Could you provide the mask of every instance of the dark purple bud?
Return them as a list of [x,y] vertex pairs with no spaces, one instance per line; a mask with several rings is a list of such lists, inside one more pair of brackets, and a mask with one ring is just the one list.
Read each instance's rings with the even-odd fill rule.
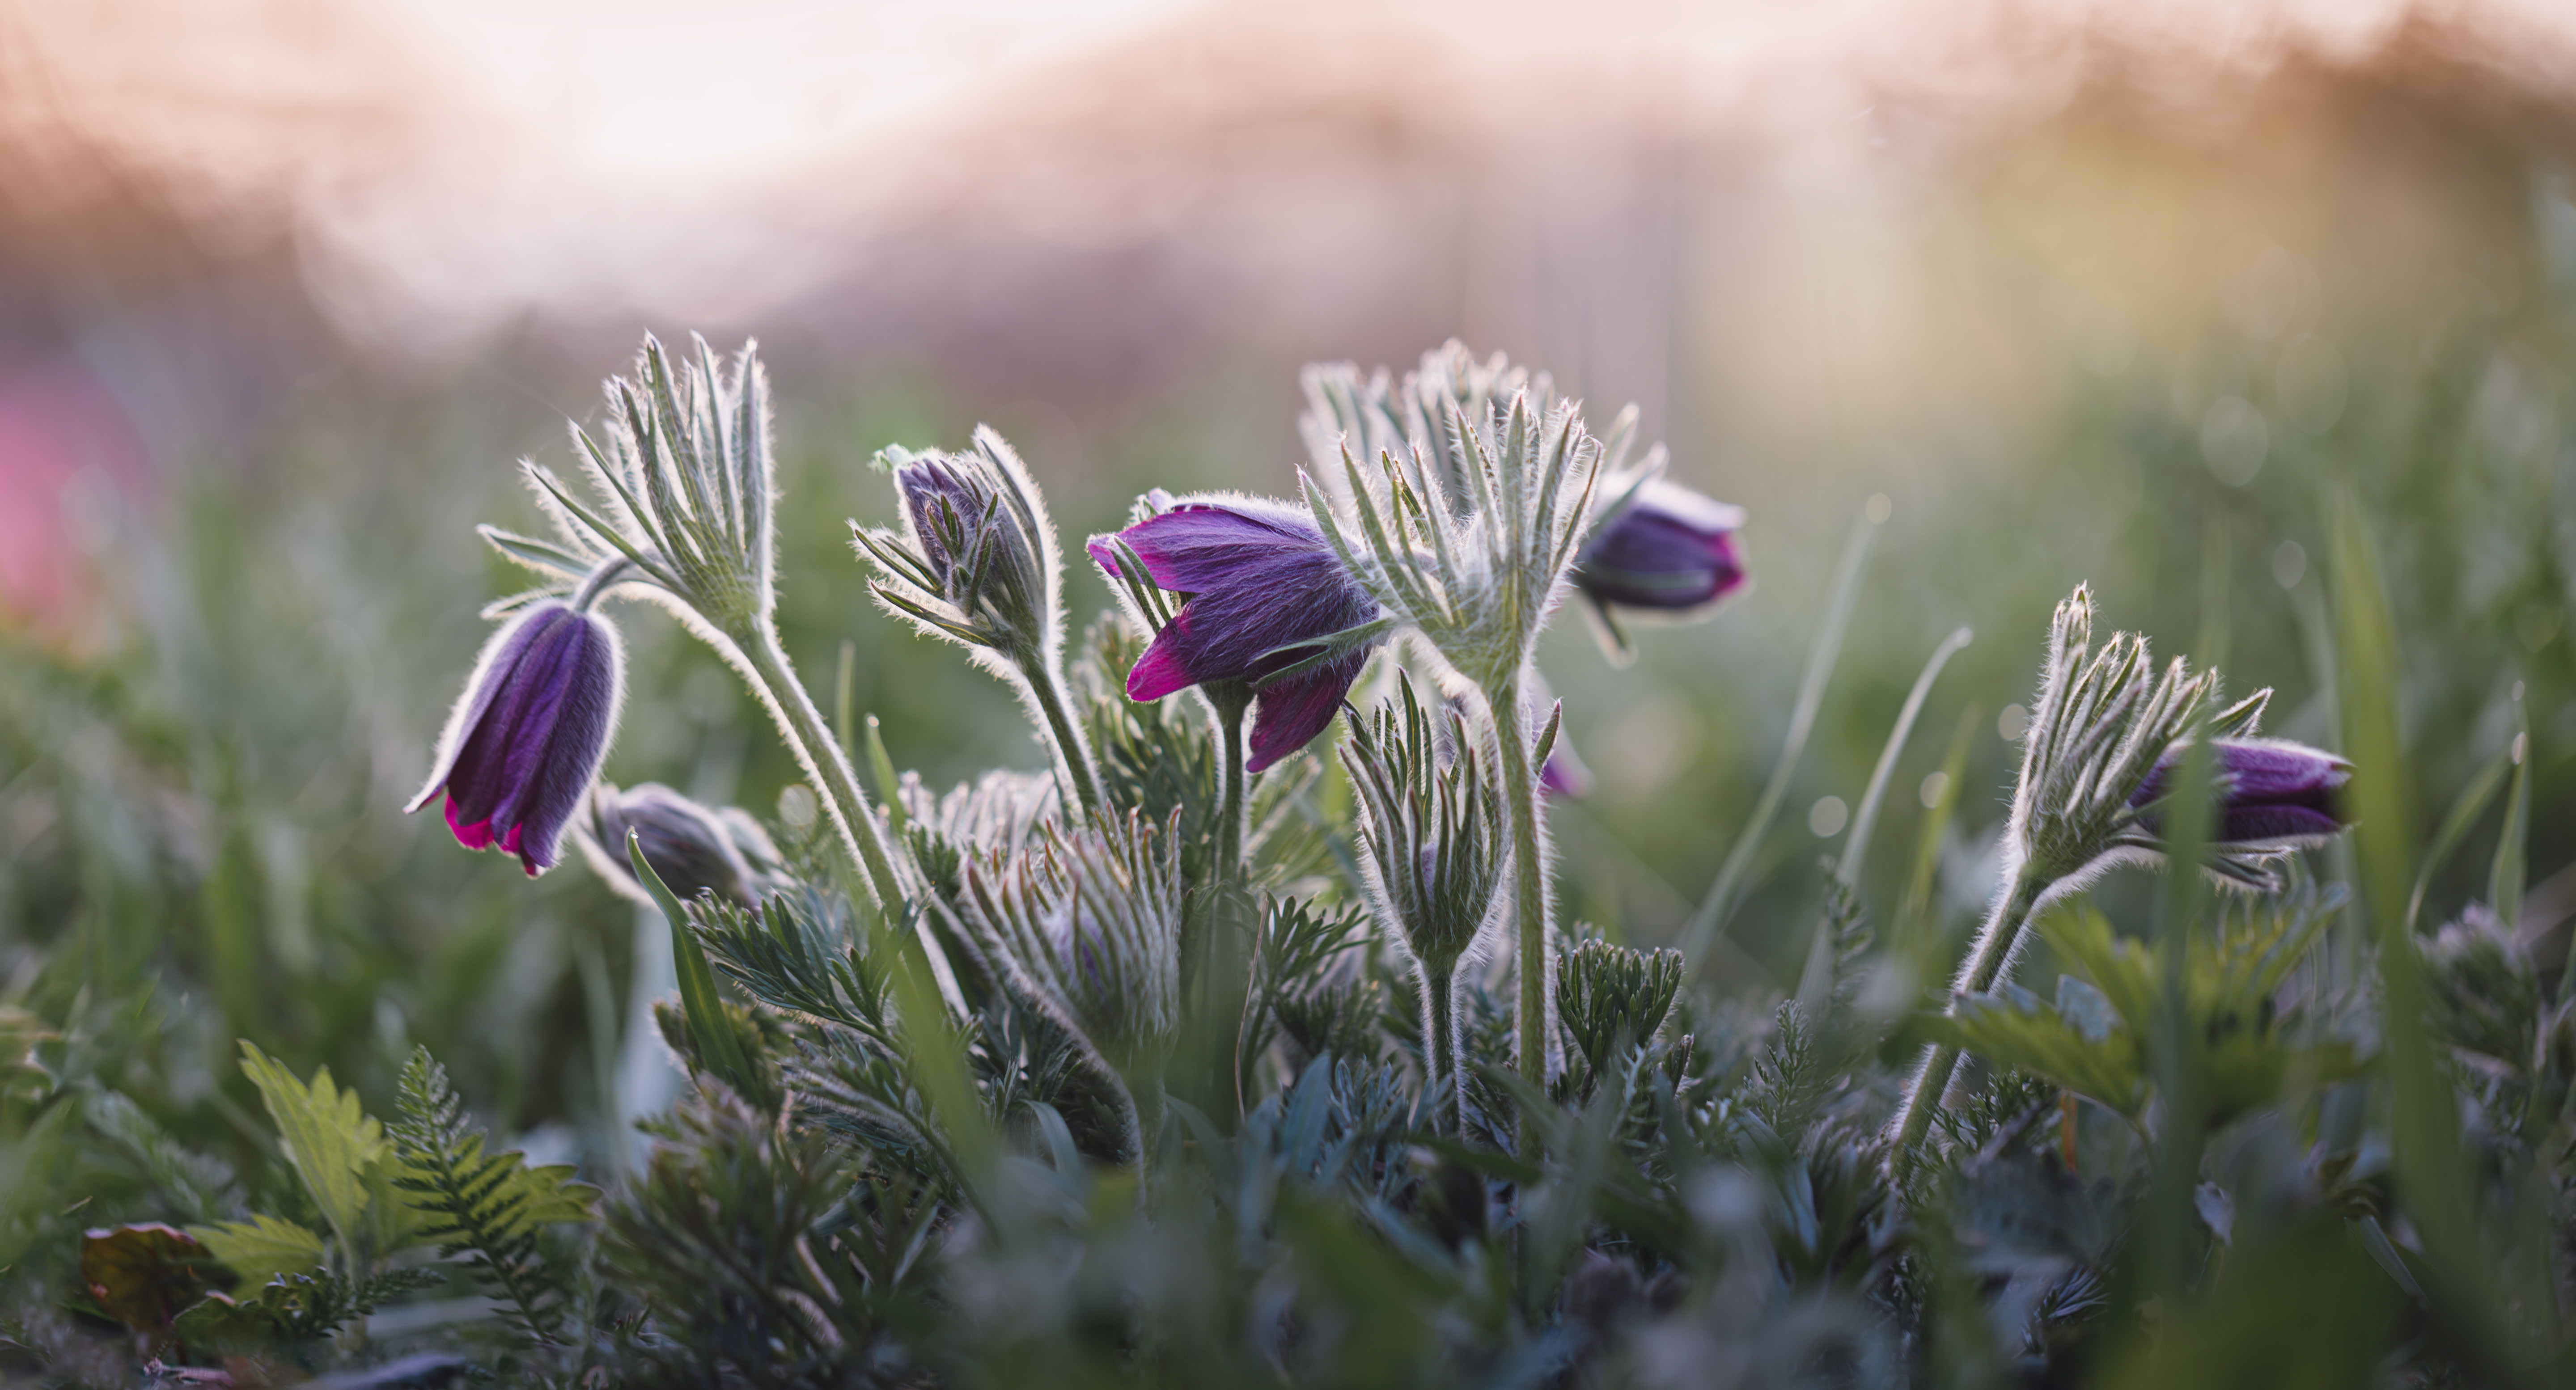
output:
[[988,500],[943,459],[934,455],[913,456],[895,469],[895,479],[900,498],[912,524],[912,533],[933,575],[946,585],[959,558],[951,553],[948,542],[961,536],[970,544],[984,518]]
[[[1377,615],[1377,605],[1350,577],[1303,509],[1247,498],[1180,502],[1115,534],[1134,552],[1157,587],[1190,596],[1127,677],[1130,699],[1148,702],[1204,681],[1253,681],[1300,662],[1312,651],[1278,651],[1362,625]],[[1301,748],[1330,724],[1375,642],[1261,690],[1254,713],[1247,769],[1258,772]],[[1119,569],[1107,538],[1097,538],[1088,550],[1114,577]]]
[[636,879],[624,851],[631,830],[648,863],[675,895],[686,902],[709,890],[741,906],[754,906],[775,889],[783,872],[783,861],[767,832],[738,807],[710,808],[660,784],[649,783],[623,790],[603,781],[592,792],[586,821],[575,826],[579,844],[592,866],[614,888],[642,903],[653,899]]
[[1742,510],[1658,479],[1644,484],[1631,504],[1600,527],[1587,545],[1572,576],[1575,584],[1598,606],[1683,613],[1705,608],[1741,586],[1747,574],[1733,536],[1745,520]]
[[[2340,758],[2294,742],[2268,739],[2222,739],[2215,742],[2217,758],[2213,771],[2220,814],[2212,835],[2215,842],[2229,844],[2292,844],[2326,839],[2346,827],[2342,792],[2349,780],[2350,765]],[[2140,822],[2153,832],[2161,820],[2152,805],[2168,794],[2188,748],[2177,746],[2162,758],[2129,801],[2141,811]]]
[[584,800],[606,754],[622,694],[622,653],[614,630],[592,612],[549,601],[527,611],[488,641],[438,744],[431,776],[407,811],[415,812],[445,791],[445,817],[458,842],[470,849],[497,848],[520,857],[531,877],[557,863],[560,836]]

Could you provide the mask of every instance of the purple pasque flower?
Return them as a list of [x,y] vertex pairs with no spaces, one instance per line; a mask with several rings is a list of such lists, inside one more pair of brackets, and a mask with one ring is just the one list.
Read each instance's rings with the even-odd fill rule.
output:
[[1630,503],[1604,522],[1584,547],[1572,581],[1606,617],[1613,607],[1679,615],[1703,610],[1740,587],[1748,574],[1734,538],[1744,521],[1743,510],[1657,478],[1643,483]]
[[432,773],[406,812],[416,812],[444,791],[446,820],[459,843],[470,849],[497,848],[518,856],[531,877],[556,864],[561,834],[582,805],[604,759],[622,699],[622,651],[614,630],[583,602],[600,586],[593,582],[571,603],[547,600],[528,609],[489,639],[438,743]]
[[[2216,758],[2213,774],[2218,802],[2218,819],[2211,832],[2214,843],[2248,845],[2293,845],[2325,840],[2347,827],[2342,796],[2352,768],[2345,760],[2298,743],[2274,739],[2224,738],[2213,741]],[[2178,745],[2164,755],[2130,799],[2142,825],[2154,831],[2162,819],[2153,807],[2169,793],[2188,747]]]
[[[1120,564],[1110,540],[1125,542],[1158,588],[1189,596],[1128,675],[1125,691],[1132,700],[1152,701],[1189,686],[1215,681],[1255,682],[1307,659],[1314,649],[1285,650],[1361,626],[1376,617],[1379,605],[1353,581],[1304,509],[1260,499],[1228,496],[1181,500],[1109,537],[1094,538],[1088,551],[1115,578]],[[1371,639],[1337,658],[1263,687],[1254,710],[1247,769],[1257,773],[1301,748],[1328,726],[1379,639]]]

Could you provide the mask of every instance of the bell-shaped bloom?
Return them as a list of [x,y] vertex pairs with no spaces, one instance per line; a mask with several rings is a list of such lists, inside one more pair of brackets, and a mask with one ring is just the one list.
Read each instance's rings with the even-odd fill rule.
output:
[[[1289,649],[1367,624],[1378,614],[1378,604],[1353,581],[1305,510],[1255,498],[1181,500],[1117,533],[1159,588],[1189,596],[1129,674],[1125,691],[1135,701],[1151,701],[1201,682],[1260,680],[1310,657],[1315,649]],[[1247,768],[1257,773],[1306,745],[1330,723],[1375,645],[1374,639],[1330,661],[1262,688],[1254,710]],[[1107,538],[1095,538],[1088,550],[1115,577],[1119,561]]]
[[678,899],[689,901],[708,891],[740,906],[754,906],[782,885],[784,860],[762,826],[738,807],[711,808],[694,801],[659,783],[649,783],[623,790],[603,780],[592,790],[586,822],[576,824],[577,842],[595,871],[618,892],[642,904],[654,899],[636,877],[625,853],[630,830],[649,865]]
[[1704,609],[1739,588],[1748,575],[1734,537],[1744,522],[1743,510],[1657,478],[1642,485],[1631,503],[1600,527],[1586,545],[1573,575],[1573,583],[1604,613],[1614,608],[1683,616]]
[[[2212,840],[2227,845],[2299,845],[2328,839],[2347,826],[2342,796],[2352,770],[2345,760],[2304,745],[2280,739],[2215,739],[2216,761],[2213,774],[2218,804]],[[2178,746],[2165,754],[2129,801],[2151,831],[2161,820],[2152,807],[2169,793],[2188,749]]]
[[606,753],[622,696],[622,652],[613,628],[587,609],[549,601],[530,608],[489,640],[438,744],[430,777],[407,811],[417,811],[445,792],[445,817],[458,842],[470,849],[497,848],[518,856],[531,877],[556,864],[561,834],[581,807]]

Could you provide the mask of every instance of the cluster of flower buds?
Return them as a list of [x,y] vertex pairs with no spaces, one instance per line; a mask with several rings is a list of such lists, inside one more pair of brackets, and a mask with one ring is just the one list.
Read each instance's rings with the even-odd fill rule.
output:
[[[612,883],[633,891],[626,840],[678,891],[752,902],[783,877],[774,848],[747,816],[698,806],[664,788],[595,786],[622,695],[618,639],[593,609],[610,594],[660,601],[736,667],[770,714],[878,900],[921,899],[967,949],[992,952],[1010,981],[1090,1038],[1111,1071],[1159,1053],[1177,1025],[1179,914],[1176,846],[1112,812],[1063,689],[1061,558],[1040,490],[1002,437],[980,428],[966,451],[880,454],[902,504],[899,530],[852,528],[884,606],[1013,682],[1057,744],[1056,795],[1011,795],[1009,853],[945,824],[908,828],[905,806],[881,818],[785,656],[774,625],[775,488],[766,379],[750,347],[728,369],[705,346],[677,366],[648,338],[632,378],[609,381],[605,428],[572,434],[595,495],[586,503],[542,467],[524,465],[554,539],[482,531],[506,555],[546,576],[547,586],[494,607],[505,617],[457,706],[416,809],[443,793],[459,841],[518,853],[532,874],[555,863],[562,833],[574,829]],[[1440,731],[1411,695],[1345,752],[1366,777],[1372,892],[1382,918],[1445,983],[1493,917],[1517,921],[1526,1069],[1552,971],[1539,789],[1579,793],[1590,779],[1559,737],[1557,714],[1529,655],[1561,599],[1579,587],[1600,613],[1696,613],[1742,582],[1734,510],[1663,483],[1660,446],[1633,465],[1634,407],[1600,440],[1544,377],[1449,343],[1400,380],[1338,366],[1310,369],[1302,506],[1231,494],[1149,495],[1132,525],[1089,545],[1151,642],[1125,679],[1140,702],[1201,688],[1230,740],[1251,712],[1249,745],[1228,744],[1221,862],[1239,859],[1243,781],[1303,749],[1332,721],[1375,649],[1405,630],[1453,703]],[[1089,830],[1053,824],[1076,805]],[[951,978],[926,924],[934,974]]]

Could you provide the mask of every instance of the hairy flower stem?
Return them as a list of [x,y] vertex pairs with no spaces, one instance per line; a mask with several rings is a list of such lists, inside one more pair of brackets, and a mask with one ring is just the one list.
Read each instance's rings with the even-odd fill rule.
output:
[[747,662],[757,688],[792,755],[816,790],[845,850],[860,867],[879,905],[901,902],[905,892],[896,871],[893,851],[851,766],[778,641],[774,627],[760,622],[750,632],[729,634]]
[[1055,663],[1038,654],[1015,654],[1013,659],[1031,699],[1046,723],[1074,794],[1088,820],[1099,824],[1103,802],[1088,744],[1070,716],[1063,694],[1062,679]]
[[1426,1089],[1436,1089],[1445,1078],[1449,1088],[1438,1120],[1452,1135],[1463,1135],[1463,1079],[1458,1066],[1455,1001],[1455,966],[1438,970],[1419,964],[1422,974],[1425,1051]]
[[1209,694],[1219,751],[1219,810],[1215,833],[1213,877],[1238,884],[1245,879],[1244,822],[1249,801],[1242,726],[1251,696],[1229,690]]
[[1523,701],[1524,674],[1516,664],[1513,673],[1485,691],[1512,833],[1513,895],[1518,987],[1516,1018],[1517,1066],[1522,1077],[1534,1087],[1545,1088],[1548,1068],[1548,1006],[1554,971],[1549,892],[1542,855],[1537,786]]
[[1211,1056],[1225,1067],[1226,1077],[1217,1094],[1229,1097],[1238,1116],[1244,1109],[1248,1069],[1253,1059],[1246,1050],[1251,1002],[1251,959],[1247,949],[1252,917],[1247,908],[1243,826],[1248,797],[1243,738],[1244,715],[1251,701],[1249,690],[1224,689],[1207,694],[1215,716],[1219,749],[1219,806],[1210,871],[1210,909],[1205,918],[1203,953],[1209,968],[1204,997],[1214,1048]]
[[[1961,997],[1990,992],[2000,980],[2040,899],[2055,880],[2026,866],[2016,873],[2009,892],[1995,903],[1953,988],[1947,1013],[1955,1015]],[[1959,1060],[1959,1049],[1945,1043],[1930,1045],[1888,1131],[1895,1141],[1890,1161],[1899,1162],[1925,1137]]]

